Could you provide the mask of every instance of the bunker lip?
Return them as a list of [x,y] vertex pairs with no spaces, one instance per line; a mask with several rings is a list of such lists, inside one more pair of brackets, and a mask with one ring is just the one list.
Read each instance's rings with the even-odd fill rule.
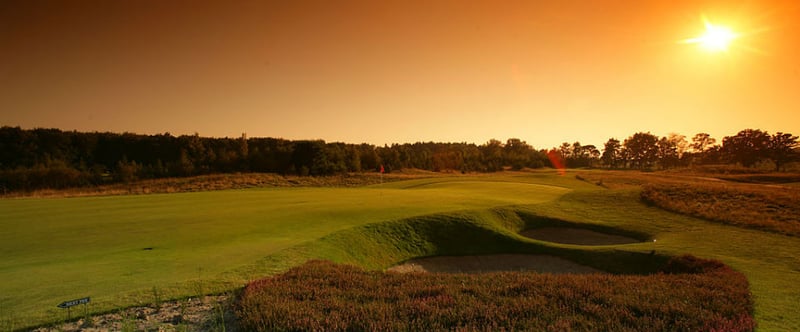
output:
[[402,264],[391,267],[386,271],[400,273],[420,272],[443,273],[475,273],[498,272],[517,272],[522,271],[557,274],[565,274],[569,273],[576,274],[607,273],[600,270],[573,262],[559,257],[548,255],[518,254],[496,254],[492,255],[452,256],[435,256],[412,259]]
[[543,227],[521,231],[520,235],[533,239],[555,243],[581,245],[612,245],[638,243],[642,241],[630,237],[599,232],[587,229],[572,227]]

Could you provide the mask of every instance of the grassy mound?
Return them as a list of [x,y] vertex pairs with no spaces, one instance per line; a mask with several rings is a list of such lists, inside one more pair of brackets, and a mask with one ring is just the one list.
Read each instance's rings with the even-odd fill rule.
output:
[[[539,254],[556,256],[584,265],[613,273],[636,274],[652,273],[669,258],[642,252],[618,250],[612,247],[597,247],[593,248],[547,243],[526,238],[517,233],[533,225],[572,224],[566,221],[536,216],[518,208],[496,208],[487,210],[473,210],[422,216],[359,226],[334,233],[315,241],[291,248],[269,257],[253,267],[253,271],[263,271],[265,266],[277,261],[291,262],[292,266],[301,264],[308,259],[318,259],[360,266],[372,270],[379,270],[416,257],[452,255],[520,254]],[[640,237],[644,234],[626,232]],[[258,278],[257,274],[249,274],[253,278]],[[237,274],[248,274],[245,270]],[[626,231],[615,229],[618,233]],[[596,226],[584,225],[591,228]]]
[[718,262],[680,256],[665,265],[665,273],[642,276],[574,275],[558,276],[543,274],[511,272],[475,275],[459,274],[402,274],[365,271],[357,267],[321,261],[312,261],[278,276],[250,283],[243,292],[238,313],[243,329],[257,331],[306,330],[342,331],[379,330],[554,330],[705,330],[752,331],[755,325],[752,315],[753,305],[745,277]]

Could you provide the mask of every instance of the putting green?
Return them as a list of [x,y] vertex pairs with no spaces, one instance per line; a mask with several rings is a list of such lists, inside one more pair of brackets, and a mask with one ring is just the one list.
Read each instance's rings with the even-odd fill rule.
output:
[[88,296],[92,296],[92,308],[101,310],[151,301],[159,297],[192,295],[188,282],[224,283],[221,275],[288,247],[317,239],[331,233],[358,225],[443,212],[489,208],[499,206],[536,204],[556,199],[571,190],[561,187],[531,183],[529,179],[504,176],[421,179],[360,188],[275,188],[172,194],[46,199],[13,199],[0,201],[0,256],[0,321],[29,325],[63,318],[63,312],[55,307],[61,301]]

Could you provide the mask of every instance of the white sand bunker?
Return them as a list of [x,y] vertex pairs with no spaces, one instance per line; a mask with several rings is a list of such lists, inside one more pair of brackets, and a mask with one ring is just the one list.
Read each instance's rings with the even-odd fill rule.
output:
[[462,256],[437,256],[412,259],[403,264],[392,267],[386,271],[402,273],[417,272],[452,273],[476,273],[510,271],[530,271],[542,273],[564,274],[569,273],[578,274],[601,273],[606,272],[558,257],[546,255],[504,254],[496,255]]
[[635,243],[642,242],[636,239],[624,236],[608,234],[585,229],[564,227],[544,227],[542,228],[531,229],[520,232],[523,236],[538,240],[565,244],[588,245],[610,245]]

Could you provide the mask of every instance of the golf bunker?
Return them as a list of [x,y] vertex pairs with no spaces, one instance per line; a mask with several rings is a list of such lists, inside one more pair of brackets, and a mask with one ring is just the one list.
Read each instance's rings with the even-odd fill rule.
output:
[[[557,256],[537,254],[493,254],[491,255],[444,256],[436,256],[415,258],[387,269],[387,271],[400,273],[419,272],[444,273],[477,273],[511,271],[521,271],[556,274],[580,274],[607,273],[601,270],[574,262]],[[617,245],[643,242],[636,238],[577,227],[570,225],[562,226],[546,226],[523,230],[520,235],[537,240],[555,243],[587,246],[606,245]]]
[[420,272],[445,273],[478,273],[512,271],[522,271],[557,274],[564,274],[568,273],[577,274],[606,273],[597,269],[579,264],[559,257],[548,255],[514,254],[496,254],[494,255],[457,256],[436,256],[411,259],[402,264],[391,267],[386,271],[399,273]]

